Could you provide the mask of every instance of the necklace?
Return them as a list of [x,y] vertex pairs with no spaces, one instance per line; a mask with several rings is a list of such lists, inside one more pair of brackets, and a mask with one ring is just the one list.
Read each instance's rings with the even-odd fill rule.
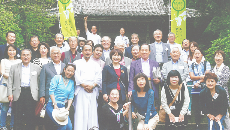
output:
[[69,81],[69,79],[65,77],[66,78],[63,77],[64,84],[66,87]]

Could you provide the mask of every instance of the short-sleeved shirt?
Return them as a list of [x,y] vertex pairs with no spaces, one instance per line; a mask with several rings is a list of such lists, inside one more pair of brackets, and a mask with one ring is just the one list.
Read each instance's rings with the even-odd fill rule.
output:
[[97,34],[90,33],[87,29],[86,36],[87,34],[87,40],[92,40],[94,43],[94,45],[99,44],[101,44],[101,37]]

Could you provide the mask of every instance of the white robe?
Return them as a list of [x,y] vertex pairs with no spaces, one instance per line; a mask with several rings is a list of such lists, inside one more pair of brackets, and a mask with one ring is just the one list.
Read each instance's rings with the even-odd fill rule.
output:
[[97,63],[90,59],[87,63],[84,58],[73,62],[76,66],[75,77],[76,84],[75,95],[75,100],[74,104],[75,108],[74,121],[74,129],[77,130],[88,130],[93,127],[99,127],[98,123],[97,104],[97,97],[99,93],[98,88],[94,88],[92,93],[90,93],[86,92],[82,86],[79,85],[83,83],[86,84],[91,85],[95,83],[99,85],[100,87],[102,80],[102,74],[100,66]]

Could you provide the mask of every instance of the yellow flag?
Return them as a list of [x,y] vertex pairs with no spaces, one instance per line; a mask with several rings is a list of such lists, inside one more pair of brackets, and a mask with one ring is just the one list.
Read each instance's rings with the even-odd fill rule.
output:
[[58,2],[60,18],[61,29],[63,36],[64,34],[64,39],[67,40],[69,36],[70,37],[73,36],[77,36],[77,32],[76,29],[74,16],[73,5],[71,0],[59,0]]
[[186,39],[186,0],[171,0],[171,32],[173,32],[175,34],[176,38],[175,42],[181,44],[184,39]]

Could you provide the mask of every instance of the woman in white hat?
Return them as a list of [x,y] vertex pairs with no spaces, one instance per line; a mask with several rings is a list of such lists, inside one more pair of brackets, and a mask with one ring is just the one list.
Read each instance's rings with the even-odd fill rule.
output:
[[[54,76],[52,80],[51,80],[49,92],[50,98],[48,102],[46,107],[46,111],[48,115],[58,127],[58,130],[72,130],[72,124],[68,115],[69,115],[69,109],[72,103],[74,96],[74,76],[73,76],[76,69],[75,65],[71,64],[67,64],[64,69],[62,74]],[[67,108],[65,108],[65,101],[69,101],[68,102]]]

